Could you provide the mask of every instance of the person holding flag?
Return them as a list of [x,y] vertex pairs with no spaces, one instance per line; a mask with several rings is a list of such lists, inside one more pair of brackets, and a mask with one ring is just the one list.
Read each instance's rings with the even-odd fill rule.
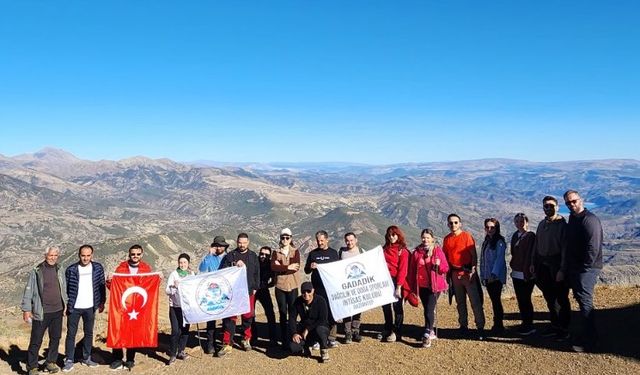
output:
[[183,322],[183,316],[178,288],[181,279],[194,274],[189,267],[190,261],[190,255],[183,253],[178,256],[178,268],[169,275],[165,292],[169,297],[169,314],[171,326],[170,357],[168,365],[174,364],[177,359],[186,360],[189,356],[185,352],[186,345],[188,340],[190,325]]
[[[136,244],[130,247],[128,253],[128,260],[121,262],[115,270],[115,274],[109,275],[106,286],[110,291],[107,346],[113,348],[113,361],[110,366],[110,370],[118,370],[125,367],[131,371],[135,364],[135,348],[157,346],[157,323],[158,293],[160,277],[158,274],[142,275],[153,272],[151,266],[142,261],[144,251],[142,246]],[[123,362],[124,348],[127,348],[126,361]],[[141,275],[135,277],[126,277],[126,275]]]

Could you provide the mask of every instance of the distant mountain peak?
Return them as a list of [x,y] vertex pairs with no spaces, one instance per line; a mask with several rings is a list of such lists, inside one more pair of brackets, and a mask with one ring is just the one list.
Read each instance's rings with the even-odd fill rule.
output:
[[69,163],[80,162],[81,160],[74,155],[64,150],[56,148],[50,147],[45,147],[40,150],[36,152],[18,155],[14,159],[22,161],[30,160],[47,161],[64,162]]

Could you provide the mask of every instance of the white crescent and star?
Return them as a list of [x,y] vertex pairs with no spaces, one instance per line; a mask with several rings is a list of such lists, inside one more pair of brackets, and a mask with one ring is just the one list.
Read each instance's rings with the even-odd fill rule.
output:
[[[145,289],[139,286],[132,286],[125,290],[125,291],[122,295],[121,299],[121,303],[122,307],[126,310],[126,299],[131,295],[136,294],[140,294],[143,298],[143,304],[139,307],[144,307],[148,299],[148,295]],[[136,320],[138,316],[139,312],[138,313],[135,309],[128,313],[130,320]]]

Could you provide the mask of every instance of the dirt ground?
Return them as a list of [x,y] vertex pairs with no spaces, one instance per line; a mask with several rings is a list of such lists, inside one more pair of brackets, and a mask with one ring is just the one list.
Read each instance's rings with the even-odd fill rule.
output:
[[[215,358],[201,351],[194,326],[187,350],[191,358],[166,367],[169,329],[167,307],[162,307],[160,317],[160,348],[152,350],[148,349],[138,354],[133,372],[143,374],[202,374],[215,372],[225,374],[315,374],[321,371],[326,374],[414,374],[418,373],[529,374],[640,374],[640,287],[599,287],[596,294],[597,322],[601,345],[599,354],[580,354],[572,352],[569,343],[541,337],[537,334],[523,338],[516,334],[515,330],[520,322],[515,298],[504,298],[506,332],[500,337],[489,338],[485,341],[460,337],[457,332],[457,313],[454,305],[450,307],[445,294],[440,298],[437,309],[438,337],[431,348],[423,349],[417,340],[423,328],[422,309],[405,305],[406,338],[401,342],[383,344],[375,338],[383,321],[381,307],[363,314],[364,341],[329,350],[331,362],[319,363],[319,351],[313,351],[313,358],[287,356],[277,348],[269,348],[262,339],[252,352],[244,352],[238,349],[223,358]],[[4,309],[0,318],[0,374],[25,373],[25,360],[30,328],[21,322],[18,309]],[[71,373],[82,374],[112,373],[107,366],[111,359],[110,350],[105,346],[106,314],[101,314],[97,320],[94,359],[102,365],[94,370],[77,364]],[[539,331],[547,326],[544,300],[538,296],[533,298],[536,310],[535,323]],[[489,329],[492,319],[489,301],[485,297],[485,310]],[[264,316],[258,316],[259,333],[265,335]],[[469,322],[474,322],[470,310]],[[574,303],[574,320],[577,308]],[[64,353],[62,341],[60,351]]]

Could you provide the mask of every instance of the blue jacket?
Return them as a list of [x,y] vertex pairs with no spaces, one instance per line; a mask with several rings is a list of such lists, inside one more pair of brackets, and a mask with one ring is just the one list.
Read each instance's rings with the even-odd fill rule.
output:
[[[94,310],[105,304],[106,298],[105,276],[103,266],[99,263],[92,261],[92,277]],[[65,274],[68,300],[67,309],[68,313],[72,313],[78,295],[79,281],[79,261],[67,267]]]
[[486,280],[491,279],[492,275],[502,282],[503,285],[506,284],[506,262],[505,258],[506,248],[506,242],[501,239],[497,241],[495,248],[491,247],[488,237],[483,243],[480,261],[480,275],[482,280]]
[[211,254],[207,254],[202,260],[199,266],[199,272],[202,273],[217,271],[219,268],[225,255],[224,253],[219,256]]

